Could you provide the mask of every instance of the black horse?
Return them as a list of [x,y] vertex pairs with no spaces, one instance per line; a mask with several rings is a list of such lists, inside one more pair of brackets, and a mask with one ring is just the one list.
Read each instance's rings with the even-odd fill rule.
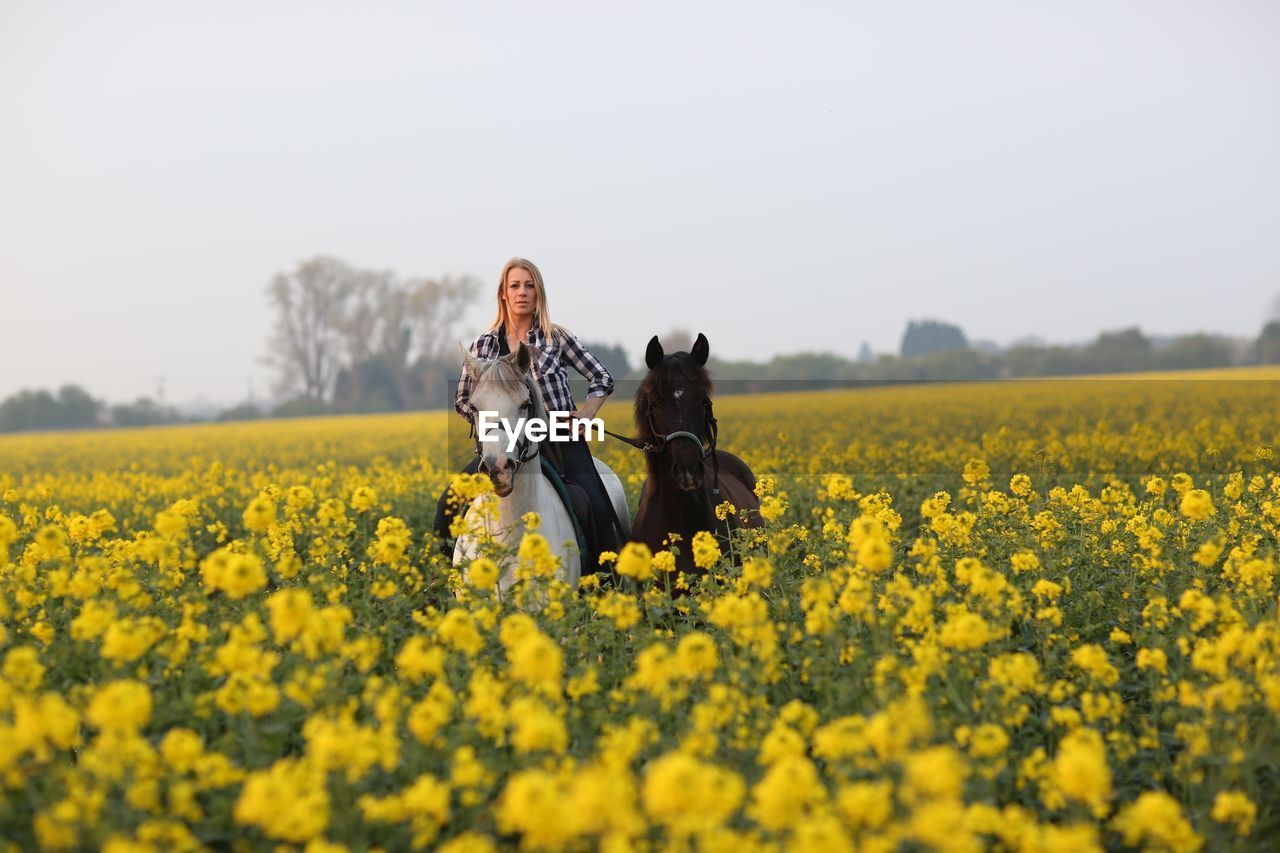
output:
[[[712,406],[713,382],[705,367],[709,353],[709,342],[700,332],[691,352],[665,353],[656,335],[645,350],[648,373],[637,391],[634,408],[638,444],[642,444],[647,454],[647,475],[631,537],[657,551],[673,532],[682,538],[676,568],[689,574],[696,571],[689,542],[698,531],[713,531],[724,549],[731,528],[760,525],[759,501],[754,492],[756,477],[739,457],[717,448],[717,425]],[[716,515],[715,508],[726,501],[738,510],[721,521]]]

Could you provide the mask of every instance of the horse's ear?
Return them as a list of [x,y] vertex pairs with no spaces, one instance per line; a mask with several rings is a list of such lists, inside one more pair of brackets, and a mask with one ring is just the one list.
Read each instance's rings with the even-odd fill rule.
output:
[[485,362],[463,347],[460,343],[459,346],[462,351],[464,362],[464,369],[469,373],[473,380],[478,379],[482,370]]
[[657,335],[654,335],[648,344],[645,357],[647,367],[652,370],[659,364],[664,356],[664,351]]
[[516,356],[516,366],[521,374],[528,373],[531,365],[531,356],[529,351],[525,344],[521,341]]
[[700,366],[705,366],[709,355],[709,343],[704,334],[699,333],[691,351],[691,355],[695,362]]

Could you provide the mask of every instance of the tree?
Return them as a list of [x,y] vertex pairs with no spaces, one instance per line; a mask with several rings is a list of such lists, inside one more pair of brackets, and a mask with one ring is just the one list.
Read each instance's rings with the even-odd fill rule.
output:
[[113,405],[110,410],[112,423],[117,426],[144,426],[179,422],[181,418],[175,410],[161,405],[147,397],[140,397],[134,403]]
[[64,385],[56,396],[47,390],[23,390],[0,403],[0,431],[6,432],[27,430],[79,428],[97,426],[101,403],[93,398],[82,388],[76,385]]
[[1259,362],[1265,364],[1280,364],[1280,319],[1269,321],[1261,332],[1257,344],[1257,351]]
[[625,349],[620,345],[614,345],[599,343],[590,343],[583,341],[583,346],[590,352],[599,359],[615,380],[625,379],[630,376],[632,369]]
[[375,341],[381,316],[383,295],[391,285],[392,275],[387,272],[360,271],[353,274],[348,302],[337,323],[337,331],[342,343],[342,350],[346,366],[335,377],[335,398],[358,410],[364,408],[367,389],[365,381],[368,371],[359,369],[374,357]]
[[[424,401],[429,405],[444,394],[449,383],[442,378],[456,365],[456,347],[452,331],[468,307],[480,291],[481,286],[478,280],[469,276],[454,277],[446,276],[440,280],[422,279],[413,288],[410,303],[412,326],[417,342],[417,363],[421,365],[417,370],[423,392]],[[447,365],[449,371],[442,370]]]
[[61,387],[58,393],[58,402],[61,408],[61,415],[62,425],[69,427],[79,427],[96,426],[98,422],[98,413],[102,404],[98,401],[93,399],[90,394],[78,385],[67,384]]
[[692,334],[685,328],[677,327],[671,329],[660,337],[660,342],[665,353],[671,353],[683,351],[687,352],[691,351],[694,339]]
[[290,413],[321,411],[330,400],[343,410],[406,409],[439,396],[440,372],[437,368],[444,349],[452,343],[450,332],[478,291],[478,283],[470,277],[420,278],[402,279],[389,270],[358,269],[337,258],[322,256],[301,263],[295,273],[277,275],[267,289],[276,317],[269,345],[270,361],[278,370],[277,392],[300,394],[296,404],[285,410]]
[[267,295],[276,312],[275,322],[269,342],[269,361],[279,372],[277,390],[283,393],[300,390],[306,401],[322,403],[328,395],[339,363],[343,309],[355,286],[356,273],[346,262],[333,257],[319,256],[300,263],[293,273],[276,275],[267,287]]
[[910,321],[904,333],[900,351],[903,358],[945,352],[967,348],[968,344],[964,333],[958,326],[938,321],[925,319],[918,321]]
[[1171,345],[1160,351],[1154,353],[1154,367],[1166,370],[1196,369],[1228,366],[1232,364],[1232,352],[1230,344],[1227,340],[1200,333],[1178,337]]
[[1101,333],[1096,340],[1085,349],[1084,355],[1086,372],[1128,372],[1149,369],[1152,361],[1152,346],[1150,340],[1144,336],[1137,326],[1125,329]]

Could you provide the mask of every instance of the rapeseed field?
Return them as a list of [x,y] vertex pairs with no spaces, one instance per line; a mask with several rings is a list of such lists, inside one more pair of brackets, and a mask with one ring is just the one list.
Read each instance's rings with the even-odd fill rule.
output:
[[[437,494],[450,479],[444,413],[0,437],[0,836],[9,848],[143,850],[653,849],[912,850],[1267,849],[1280,835],[1280,630],[1276,581],[1280,496],[1280,373],[1237,371],[1214,375],[934,385],[718,398],[720,443],[753,466],[767,525],[723,548],[710,536],[669,546],[692,549],[705,575],[672,577],[673,553],[630,546],[576,591],[555,580],[555,561],[538,532],[525,534],[515,593],[499,597],[491,558],[475,561],[465,583],[429,534]],[[611,441],[599,449],[636,497],[644,467],[639,453]],[[606,406],[611,428],[629,431],[629,400]]]

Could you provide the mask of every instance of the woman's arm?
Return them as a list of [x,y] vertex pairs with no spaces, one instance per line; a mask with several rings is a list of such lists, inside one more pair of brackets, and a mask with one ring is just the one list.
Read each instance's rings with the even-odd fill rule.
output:
[[594,418],[606,399],[606,396],[596,396],[587,398],[583,405],[579,407],[576,416],[581,418],[588,419]]
[[[568,364],[589,380],[588,399],[580,410],[589,418],[603,403],[605,398],[612,394],[615,387],[614,379],[602,362],[592,354],[572,335],[565,334],[561,348],[561,361]],[[591,410],[591,414],[585,414],[590,406],[595,406]]]

